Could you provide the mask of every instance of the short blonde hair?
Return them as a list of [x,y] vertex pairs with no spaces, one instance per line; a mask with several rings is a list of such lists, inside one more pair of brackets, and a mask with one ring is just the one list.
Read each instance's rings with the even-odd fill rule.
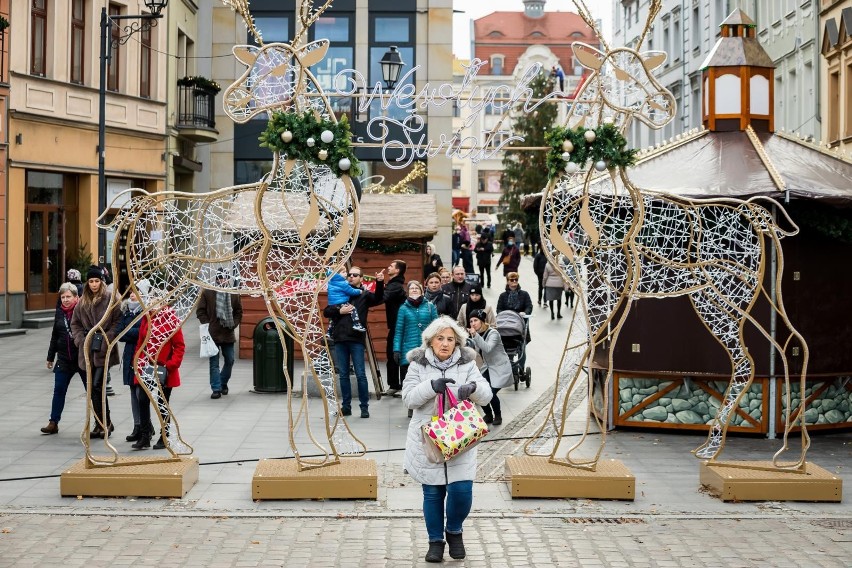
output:
[[439,317],[431,322],[422,333],[423,348],[428,348],[431,342],[439,332],[445,329],[451,329],[456,337],[457,344],[461,347],[465,346],[469,334],[458,324],[456,320],[444,315]]
[[507,279],[519,279],[519,275],[518,272],[509,272],[507,275]]
[[416,286],[420,291],[421,295],[424,293],[423,286],[418,280],[411,280],[407,283],[406,288],[407,293],[411,288],[412,286]]

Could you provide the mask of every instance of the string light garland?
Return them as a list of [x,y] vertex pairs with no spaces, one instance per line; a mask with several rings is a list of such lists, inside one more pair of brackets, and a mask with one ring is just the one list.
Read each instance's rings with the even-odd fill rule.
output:
[[378,252],[384,254],[394,254],[402,252],[419,252],[422,248],[422,244],[413,242],[401,242],[397,244],[387,244],[381,241],[369,239],[359,239],[356,246],[361,249],[371,252]]

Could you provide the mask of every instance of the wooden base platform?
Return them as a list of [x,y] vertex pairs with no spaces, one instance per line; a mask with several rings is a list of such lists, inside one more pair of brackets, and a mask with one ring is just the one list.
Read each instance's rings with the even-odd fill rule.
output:
[[157,463],[150,463],[151,457],[127,457],[121,456],[115,466],[86,468],[86,459],[84,458],[62,473],[60,479],[60,492],[62,496],[122,497],[184,497],[198,479],[199,465],[197,458],[188,457]]
[[710,465],[704,461],[700,466],[700,483],[712,494],[725,501],[785,501],[840,502],[842,498],[842,479],[813,463],[806,462],[806,473],[747,469],[748,466],[770,468],[773,464],[769,461],[743,461],[741,462],[727,462]]
[[299,471],[295,459],[264,459],[259,462],[252,481],[252,498],[256,500],[313,499],[377,499],[377,468],[374,460],[358,458],[343,458],[339,464]]
[[523,456],[506,458],[506,471],[511,480],[511,493],[513,498],[576,498],[630,500],[635,499],[635,478],[627,467],[620,460],[601,460],[594,471],[550,463],[546,457]]

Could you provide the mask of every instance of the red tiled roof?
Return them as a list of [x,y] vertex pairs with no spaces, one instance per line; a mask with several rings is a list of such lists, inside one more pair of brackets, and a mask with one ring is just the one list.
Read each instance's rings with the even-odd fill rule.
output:
[[479,43],[485,43],[496,42],[505,44],[509,43],[522,42],[528,45],[534,43],[551,44],[561,42],[583,41],[597,44],[598,41],[592,30],[588,27],[579,15],[571,12],[545,12],[542,18],[529,18],[522,12],[501,12],[490,14],[474,21],[474,42]]

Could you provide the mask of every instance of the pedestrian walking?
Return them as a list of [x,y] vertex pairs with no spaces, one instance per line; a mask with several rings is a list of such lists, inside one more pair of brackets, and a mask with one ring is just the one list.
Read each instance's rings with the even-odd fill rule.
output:
[[519,250],[519,252],[522,248],[525,252],[523,253],[526,254],[525,236],[525,232],[520,222],[515,224],[514,231],[514,235],[515,243]]
[[[550,308],[551,320],[556,319],[562,319],[561,309],[562,303],[562,296],[564,289],[564,281],[558,271],[549,263],[546,264],[543,277],[545,290],[545,300]],[[554,303],[556,304],[557,310],[554,317]]]
[[491,387],[492,397],[490,403],[483,406],[484,420],[487,424],[502,425],[501,403],[497,395],[500,390],[509,386],[513,383],[512,367],[497,330],[487,320],[488,316],[484,310],[472,310],[469,317],[468,330],[472,346],[480,355],[483,363],[480,367],[480,371]]
[[502,266],[504,276],[508,278],[508,274],[517,272],[520,265],[521,257],[520,252],[516,244],[514,236],[512,236],[505,241],[505,245],[497,262],[495,268]]
[[459,262],[461,258],[462,242],[462,227],[459,225],[457,225],[451,239],[452,261],[452,266],[455,267]]
[[439,315],[447,315],[452,316],[452,300],[442,289],[441,279],[438,273],[433,272],[427,276],[425,283],[426,287],[424,294],[425,299],[434,304]]
[[425,252],[426,261],[423,268],[423,275],[424,279],[433,272],[437,272],[444,265],[439,254],[435,253],[432,245],[426,245]]
[[460,253],[462,266],[467,274],[473,274],[474,270],[472,248],[472,241],[471,236],[466,226],[462,224],[461,231],[461,241],[460,245],[461,249]]
[[537,304],[539,307],[543,307],[544,282],[544,270],[548,263],[547,259],[543,251],[539,250],[535,255],[533,259],[533,270],[537,278],[538,283],[537,296]]
[[464,268],[460,267],[454,267],[452,271],[452,279],[450,283],[443,286],[442,288],[445,294],[449,296],[451,300],[451,316],[456,317],[462,305],[467,302],[470,290],[472,285],[466,281]]
[[[133,364],[142,318],[136,319],[143,309],[135,292],[131,291],[128,298],[121,303],[121,316],[117,325],[118,333],[125,332],[120,336],[119,341],[124,343],[122,359],[123,383],[130,388],[130,404],[134,427],[130,435],[126,436],[126,441],[135,442],[139,440],[143,431],[154,428],[149,424],[145,427],[141,427],[141,417],[139,407],[139,395],[137,391],[140,387],[135,379],[136,375]],[[136,288],[143,297],[147,296],[150,288],[149,280],[145,279],[136,284]]]
[[[333,322],[332,329],[334,364],[340,381],[341,399],[341,412],[343,416],[351,415],[352,392],[351,387],[350,368],[354,369],[357,383],[360,410],[362,418],[369,418],[369,397],[368,382],[365,369],[366,327],[369,308],[382,304],[384,295],[384,271],[377,272],[375,290],[371,293],[363,284],[363,270],[357,266],[351,266],[347,272],[348,285],[362,291],[358,296],[354,296],[348,303],[327,306],[323,311],[324,316]],[[355,328],[355,315],[364,327]]]
[[393,347],[397,318],[400,307],[405,302],[407,295],[405,285],[405,275],[407,267],[406,262],[396,259],[389,265],[387,271],[390,278],[384,289],[383,298],[385,306],[388,331],[386,341],[388,388],[383,395],[390,396],[395,396],[401,391],[400,368],[393,355]]
[[407,289],[407,298],[399,310],[394,338],[393,351],[394,359],[400,367],[400,379],[404,382],[409,366],[409,362],[406,356],[408,352],[421,344],[423,332],[431,322],[439,317],[436,307],[424,298],[422,285],[418,281],[413,280],[408,282]]
[[[166,401],[170,401],[173,390],[181,385],[179,370],[185,353],[185,344],[181,328],[181,320],[170,306],[166,305],[161,307],[155,307],[142,321],[135,350],[140,352],[135,384],[139,384],[138,373],[139,369],[152,365],[156,368],[166,367],[166,380],[164,385],[159,384]],[[138,439],[131,447],[137,450],[148,448],[154,433],[152,426],[150,400],[144,389],[140,387],[136,390],[140,412],[140,423],[143,428]],[[157,450],[166,448],[170,418],[167,414],[161,427],[160,436],[152,448]]]
[[436,410],[436,395],[443,396],[449,388],[459,401],[468,399],[477,404],[487,405],[492,397],[490,388],[476,366],[474,350],[464,345],[469,335],[449,317],[442,316],[431,323],[423,332],[421,346],[409,352],[406,357],[410,364],[403,387],[403,403],[414,412],[407,432],[404,462],[404,469],[414,480],[422,485],[423,497],[423,510],[429,544],[425,560],[429,562],[442,562],[446,544],[453,559],[463,559],[466,555],[463,539],[463,524],[473,506],[473,482],[477,467],[477,450],[475,446],[444,463],[436,464],[428,460],[425,452],[422,427],[430,422]]
[[79,301],[77,286],[71,282],[66,282],[59,287],[59,296],[60,304],[56,309],[46,362],[47,369],[54,371],[54,388],[50,415],[48,425],[40,429],[43,434],[56,434],[60,431],[58,426],[64,409],[68,387],[74,375],[79,373],[85,391],[86,385],[85,367],[79,367],[78,348],[75,344],[71,328],[71,324],[74,310]]
[[477,310],[482,310],[487,314],[486,321],[493,326],[496,322],[496,317],[493,308],[487,305],[486,301],[482,293],[482,289],[481,285],[473,285],[470,290],[467,302],[461,306],[460,310],[456,313],[456,320],[458,324],[464,328],[468,328],[468,318],[470,314]]
[[493,245],[490,236],[484,233],[477,242],[474,248],[480,277],[480,284],[489,288],[491,287],[491,262],[493,254]]
[[[218,399],[223,395],[229,395],[228,383],[230,379],[235,359],[235,346],[236,340],[235,329],[241,322],[243,311],[240,295],[220,290],[206,290],[202,292],[196,312],[197,319],[203,324],[209,324],[209,332],[214,342],[219,349],[219,353],[209,358],[209,379],[211,390],[211,399]],[[217,287],[224,289],[230,288],[230,279],[226,271],[220,269],[217,273]],[[220,370],[219,354],[223,355],[223,363]]]
[[[97,438],[107,437],[115,429],[111,421],[108,399],[103,399],[103,392],[106,385],[106,376],[108,368],[118,364],[119,360],[117,350],[112,350],[108,361],[106,356],[108,344],[114,340],[117,333],[115,329],[120,316],[119,310],[112,310],[108,318],[101,325],[102,332],[93,337],[89,344],[92,369],[90,397],[97,420],[90,437]],[[87,278],[82,297],[79,303],[74,309],[70,326],[78,352],[78,366],[82,369],[86,368],[84,345],[89,331],[96,327],[107,312],[111,299],[104,281],[101,267],[91,266],[87,272]]]
[[[511,310],[523,315],[523,314],[530,315],[533,309],[533,305],[529,294],[521,288],[519,281],[519,276],[517,272],[512,272],[507,275],[507,283],[506,290],[499,296],[496,310],[498,314],[505,310]],[[527,349],[524,349],[518,361],[518,368],[524,370],[525,366]],[[532,339],[528,327],[527,329],[526,342],[529,343]]]

